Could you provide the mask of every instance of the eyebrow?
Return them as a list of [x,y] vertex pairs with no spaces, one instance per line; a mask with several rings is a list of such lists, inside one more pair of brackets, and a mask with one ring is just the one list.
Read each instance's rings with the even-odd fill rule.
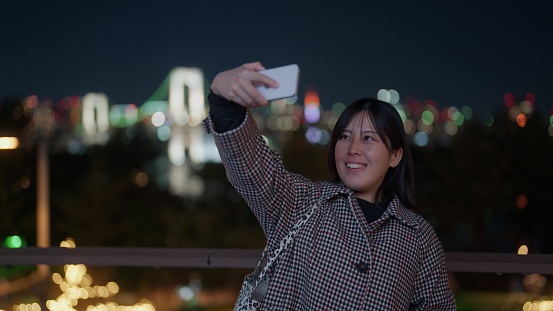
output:
[[[373,130],[362,130],[359,132],[364,133],[373,133],[378,134],[378,132]],[[342,132],[351,132],[349,133],[353,132],[353,131],[349,129],[346,129]]]

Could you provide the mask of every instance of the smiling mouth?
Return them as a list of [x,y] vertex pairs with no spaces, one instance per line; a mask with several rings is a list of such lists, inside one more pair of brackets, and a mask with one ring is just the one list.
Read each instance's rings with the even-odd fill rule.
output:
[[346,163],[346,167],[349,168],[353,169],[357,169],[365,167],[366,165],[361,164],[357,163]]

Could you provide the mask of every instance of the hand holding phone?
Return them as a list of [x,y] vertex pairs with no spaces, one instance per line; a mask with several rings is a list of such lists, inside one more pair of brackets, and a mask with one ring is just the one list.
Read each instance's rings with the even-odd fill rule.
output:
[[296,64],[289,65],[283,66],[260,71],[259,73],[263,74],[275,80],[279,83],[279,87],[275,88],[263,86],[258,86],[257,89],[268,101],[292,97],[297,94],[299,78],[299,66]]

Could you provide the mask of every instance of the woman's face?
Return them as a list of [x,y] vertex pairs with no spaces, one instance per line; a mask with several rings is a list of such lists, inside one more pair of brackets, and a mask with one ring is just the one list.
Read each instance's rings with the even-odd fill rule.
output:
[[389,167],[396,167],[400,162],[403,154],[402,149],[393,152],[389,152],[381,137],[377,133],[375,128],[365,112],[359,112],[350,121],[336,143],[335,152],[335,159],[338,174],[341,180],[345,185],[356,193],[356,196],[371,202],[375,202],[377,192],[384,179],[386,173]]

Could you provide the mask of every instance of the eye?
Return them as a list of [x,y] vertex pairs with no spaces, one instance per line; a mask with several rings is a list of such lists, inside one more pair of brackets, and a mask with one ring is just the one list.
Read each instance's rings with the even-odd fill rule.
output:
[[363,141],[375,141],[375,138],[373,136],[367,135],[363,137]]
[[342,134],[339,139],[340,140],[349,140],[350,138],[350,136],[346,134]]

